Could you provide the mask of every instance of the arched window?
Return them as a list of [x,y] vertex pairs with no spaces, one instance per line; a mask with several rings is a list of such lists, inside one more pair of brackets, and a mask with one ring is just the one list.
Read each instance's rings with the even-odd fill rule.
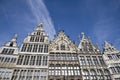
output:
[[80,75],[80,69],[78,64],[75,64],[74,67],[74,75]]
[[99,78],[100,79],[104,80],[104,75],[102,70],[100,69],[97,70]]
[[91,71],[90,69],[91,78],[95,80],[97,80],[97,76],[96,71],[92,69]]
[[49,75],[54,75],[54,64],[50,64],[49,67]]
[[56,64],[55,69],[55,75],[61,75],[61,68],[60,64]]
[[55,68],[56,66],[56,69],[61,69],[61,68],[60,64],[56,64]]
[[105,80],[111,80],[110,72],[106,69],[104,71],[105,76]]
[[66,64],[62,64],[62,68],[61,66],[62,70],[61,68],[62,72],[62,75],[67,75],[67,65]]
[[83,75],[85,80],[89,80],[89,71],[85,69],[84,71],[83,69]]

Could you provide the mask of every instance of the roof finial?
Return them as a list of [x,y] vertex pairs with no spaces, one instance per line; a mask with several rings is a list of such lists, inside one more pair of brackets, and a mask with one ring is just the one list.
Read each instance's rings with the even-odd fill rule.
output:
[[80,35],[78,35],[78,39],[80,40]]
[[18,36],[19,35],[15,34],[11,41],[16,41],[16,40]]
[[17,38],[18,34],[16,34],[15,33],[14,38]]
[[82,35],[83,40],[85,37],[84,32],[81,33]]
[[43,25],[41,21],[38,26],[39,27],[43,27]]

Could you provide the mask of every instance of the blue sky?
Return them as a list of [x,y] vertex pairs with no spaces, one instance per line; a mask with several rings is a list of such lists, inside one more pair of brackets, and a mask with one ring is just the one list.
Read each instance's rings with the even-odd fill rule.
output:
[[73,41],[73,40],[79,43],[78,36],[79,34],[81,37],[81,32],[83,32],[88,36],[89,36],[93,43],[98,43],[100,48],[105,40],[111,43],[117,47],[119,50],[120,48],[120,4],[120,0],[0,0],[0,37],[1,37],[0,41],[0,45],[10,40],[15,33],[18,33],[18,42],[19,46],[20,44],[27,35],[28,33],[32,32],[34,28],[36,28],[39,22],[43,22],[44,23],[44,27],[46,31],[49,35],[52,40],[54,35],[54,34],[58,33],[59,30],[64,30],[66,34],[70,36],[71,40]]

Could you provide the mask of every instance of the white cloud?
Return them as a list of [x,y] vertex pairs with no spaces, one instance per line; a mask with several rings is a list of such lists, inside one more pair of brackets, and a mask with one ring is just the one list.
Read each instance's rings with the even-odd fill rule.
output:
[[51,40],[52,38],[53,40],[54,35],[56,34],[54,26],[51,18],[48,11],[46,6],[45,5],[43,0],[27,0],[28,2],[28,4],[31,10],[32,14],[34,17],[34,19],[32,21],[38,24],[39,22],[43,22],[43,25],[45,30],[48,34]]

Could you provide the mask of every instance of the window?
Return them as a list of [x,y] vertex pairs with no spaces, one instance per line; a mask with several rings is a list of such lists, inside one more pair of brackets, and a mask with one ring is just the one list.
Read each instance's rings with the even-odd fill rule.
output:
[[61,69],[60,66],[61,68],[60,64],[56,64],[55,69]]
[[6,62],[10,62],[10,58],[8,57]]
[[40,35],[40,32],[37,32],[37,35]]
[[108,58],[111,59],[112,59],[112,56],[109,54],[107,54]]
[[29,55],[25,55],[25,57],[23,65],[28,65],[30,57]]
[[114,59],[118,59],[117,58],[116,54],[112,54],[112,58]]
[[54,64],[50,64],[49,69],[55,70],[54,69]]
[[16,80],[18,76],[17,76],[19,72],[19,70],[14,70],[12,80]]
[[96,74],[97,75],[95,70],[90,70],[92,80],[97,80]]
[[78,65],[74,65],[74,75],[80,75],[80,69]]
[[59,50],[59,46],[57,44],[56,50]]
[[37,52],[38,45],[36,43],[33,48],[33,52]]
[[70,53],[68,54],[67,55],[67,60],[72,60],[73,55],[72,57],[71,53]]
[[44,45],[44,53],[48,53],[48,45]]
[[32,50],[32,46],[34,45],[30,44],[28,46],[27,52],[31,52]]
[[61,68],[63,69],[61,69],[62,71],[62,75],[67,75],[67,65],[63,64]]
[[104,72],[105,76],[105,80],[111,80],[111,78],[109,70],[105,69]]
[[47,66],[47,56],[43,56],[43,59],[42,66]]
[[9,62],[15,63],[16,62],[16,58],[11,58],[11,61]]
[[31,56],[30,65],[34,65],[35,64],[35,60],[36,56]]
[[49,60],[54,60],[54,54],[50,54]]
[[54,70],[52,70],[51,75],[54,75],[55,74]]
[[119,58],[120,60],[120,53],[118,53],[116,54],[117,58]]
[[56,56],[56,60],[60,60],[60,53],[57,53]]
[[68,71],[68,75],[71,75],[71,71],[69,69]]
[[53,74],[52,73],[52,70],[49,70],[49,75]]
[[46,76],[41,76],[41,79],[39,80],[46,80]]
[[24,55],[19,55],[19,56],[18,60],[17,65],[21,65],[22,64]]
[[55,70],[56,74],[55,72],[56,75],[61,75],[60,70]]
[[49,56],[44,57],[46,58],[45,61],[45,66],[47,66],[48,60],[47,61],[48,57]]
[[27,48],[27,44],[24,43],[21,50],[23,52],[25,52]]
[[37,51],[42,53],[43,51],[43,45],[39,45],[39,50]]
[[44,42],[44,37],[41,37],[40,40],[40,42]]
[[89,72],[88,70],[83,70],[83,76],[84,80],[89,80],[90,79]]
[[36,37],[35,42],[39,42],[39,37]]
[[34,76],[33,80],[39,80],[39,76]]
[[102,57],[103,56],[98,56],[99,60],[101,65],[105,65],[105,63]]
[[67,72],[66,68],[65,71],[65,75],[68,75]]
[[14,53],[14,49],[10,49],[4,48],[2,52],[1,53],[1,54],[5,54],[10,55]]
[[80,56],[80,65],[86,65],[85,57],[84,56]]
[[116,71],[114,67],[110,67],[111,74],[112,73],[116,73]]
[[33,35],[30,39],[30,42],[34,42],[34,37]]
[[118,73],[120,73],[120,67],[118,66],[115,67]]
[[65,45],[63,44],[61,44],[61,50],[65,50]]
[[99,79],[105,80],[104,79],[104,75],[102,70],[101,69],[97,69]]
[[5,58],[3,57],[1,57],[1,62],[3,62]]
[[36,65],[39,65],[37,66],[41,65],[41,62],[42,56],[38,55],[37,58]]
[[94,64],[95,65],[99,65],[99,63],[96,56],[92,56]]
[[65,71],[63,69],[62,71],[62,75],[65,75]]
[[88,65],[92,65],[92,61],[90,56],[86,56]]
[[61,56],[61,60],[66,60],[67,57],[65,56],[68,54],[62,53]]
[[11,75],[12,75],[11,72],[12,71],[1,71],[0,74],[0,78],[1,80],[6,79],[4,80],[9,79],[10,79]]
[[2,54],[7,54],[8,53],[8,49],[6,48],[5,47],[1,53]]
[[9,54],[13,54],[14,53],[14,49],[10,49],[8,53]]

